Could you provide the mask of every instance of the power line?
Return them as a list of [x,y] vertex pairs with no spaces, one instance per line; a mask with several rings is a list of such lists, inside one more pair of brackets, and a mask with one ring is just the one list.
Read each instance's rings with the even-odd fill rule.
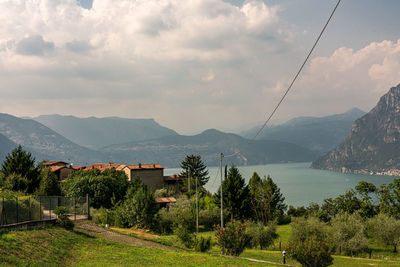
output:
[[261,132],[274,115],[277,110],[291,89],[301,72],[311,55],[313,51],[318,43],[328,25],[330,21],[337,9],[341,1],[342,0],[338,0],[337,4],[336,5],[328,19],[319,35],[311,49],[300,68],[282,97],[268,118],[262,126],[254,136],[251,140],[253,141]]

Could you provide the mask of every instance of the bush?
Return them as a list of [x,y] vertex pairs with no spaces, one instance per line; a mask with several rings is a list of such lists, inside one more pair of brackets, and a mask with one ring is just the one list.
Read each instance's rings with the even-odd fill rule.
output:
[[110,209],[107,215],[107,209],[103,208],[99,208],[101,209],[91,209],[90,214],[91,212],[93,222],[94,222],[97,224],[103,225],[103,226],[107,224],[107,219],[109,225],[115,225],[114,211]]
[[361,216],[357,214],[340,213],[335,216],[332,221],[332,234],[333,240],[340,254],[344,253],[345,255],[352,256],[356,255],[363,252],[367,251],[368,247],[368,240],[365,236],[365,228]]
[[194,244],[194,237],[193,232],[192,232],[183,224],[179,224],[174,228],[174,232],[177,236],[183,245],[188,248],[192,248]]
[[66,207],[62,206],[59,206],[55,208],[54,212],[58,217],[56,221],[56,224],[68,230],[72,230],[74,227],[74,223],[70,220],[66,214],[68,213],[68,211]]
[[195,250],[201,252],[206,252],[210,250],[212,246],[211,237],[203,238],[205,237],[200,237],[196,239],[195,244]]
[[157,231],[162,234],[171,234],[173,231],[174,214],[169,211],[165,208],[161,208],[157,214],[156,213],[155,219],[158,223]]
[[204,225],[204,226],[206,230],[210,230],[214,229],[220,220],[220,211],[218,207],[214,207],[216,208],[200,210],[199,213],[199,224]]
[[243,252],[245,248],[249,243],[250,239],[246,232],[246,225],[238,221],[232,221],[227,224],[225,228],[218,226],[216,228],[215,236],[216,234],[218,244],[221,250],[221,254],[239,256]]
[[271,245],[278,236],[276,233],[276,225],[275,223],[271,223],[266,227],[262,224],[264,223],[259,222],[258,224],[253,224],[255,223],[250,224],[248,228],[247,233],[250,239],[249,242],[248,247],[251,248],[257,248],[259,245],[261,250],[266,248]]
[[61,189],[60,184],[58,180],[58,177],[52,172],[50,168],[45,168],[41,170],[40,175],[41,179],[38,191],[37,190],[36,195],[43,196],[60,196],[61,194]]
[[302,264],[302,266],[315,267],[319,267],[328,266],[333,263],[332,252],[332,246],[327,242],[319,239],[314,236],[312,237],[307,237],[302,241],[290,241],[287,250],[288,256],[296,260]]
[[317,218],[313,217],[311,217],[307,219],[301,217],[299,218],[295,218],[293,222],[291,223],[292,229],[291,237],[290,239],[295,242],[300,242],[312,237],[314,237],[318,240],[327,240],[328,238],[328,234],[326,225],[318,220]]

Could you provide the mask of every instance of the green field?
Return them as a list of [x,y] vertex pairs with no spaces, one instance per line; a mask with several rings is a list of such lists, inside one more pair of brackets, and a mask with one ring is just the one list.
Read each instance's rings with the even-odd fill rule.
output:
[[[230,258],[218,256],[218,249],[215,245],[210,253],[198,253],[190,251],[179,252],[133,246],[92,237],[78,232],[70,231],[55,227],[45,229],[4,233],[0,235],[0,266],[86,266],[146,266],[150,265],[157,266],[275,266],[262,263],[251,262],[244,258],[249,258],[275,262],[282,262],[282,252],[273,250],[263,251],[256,249],[247,249],[241,256],[242,258]],[[340,256],[334,256],[334,266],[400,266],[400,262],[389,260],[358,258],[352,258]],[[160,243],[181,246],[174,235],[156,237]],[[290,233],[288,226],[278,227],[282,241],[286,241]],[[289,258],[287,263],[294,265],[300,265]],[[204,232],[200,235],[213,236],[213,232]]]

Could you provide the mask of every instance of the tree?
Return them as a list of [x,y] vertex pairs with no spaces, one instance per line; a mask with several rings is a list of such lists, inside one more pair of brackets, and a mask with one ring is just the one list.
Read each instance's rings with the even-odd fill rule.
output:
[[306,218],[301,217],[295,219],[291,224],[292,228],[292,232],[287,249],[288,255],[298,261],[304,266],[327,266],[333,264],[333,259],[331,255],[333,250],[333,247],[329,239],[327,228],[324,223],[323,223],[314,217]]
[[[200,187],[200,190],[204,191],[204,186],[208,181],[209,180],[208,171],[202,160],[200,155],[187,155],[186,157],[181,163],[180,167],[182,168],[182,173],[181,171],[180,176],[185,177],[190,177],[191,179],[191,185],[190,183],[191,190],[195,190],[195,182],[197,178],[198,183],[198,187]],[[187,183],[186,186],[184,186],[183,190],[187,190]]]
[[[223,206],[231,220],[236,219],[241,219],[245,218],[248,214],[249,196],[249,189],[239,171],[237,167],[231,166],[229,169],[227,177],[224,180],[222,184],[223,200]],[[215,200],[216,204],[220,207],[220,188],[215,195]]]
[[266,178],[261,179],[255,171],[249,182],[250,198],[251,207],[256,218],[260,221],[265,225],[270,221],[283,214],[287,207],[284,203],[284,198],[280,191],[279,187],[275,184],[270,176]]
[[392,183],[390,183],[387,185],[383,184],[379,189],[379,193],[380,199],[379,207],[381,212],[391,215],[398,219],[400,218],[400,178],[395,178]]
[[386,214],[381,213],[371,219],[367,222],[369,235],[373,237],[381,243],[387,246],[391,246],[394,248],[393,252],[397,252],[397,246],[400,241],[400,221],[396,220],[395,218],[390,216]]
[[367,250],[368,248],[368,240],[365,235],[365,227],[362,220],[361,216],[359,214],[339,213],[333,218],[332,223],[332,234],[333,240],[335,244],[339,251],[339,255],[343,252],[346,255],[351,256],[356,255]]
[[46,168],[42,169],[40,174],[41,180],[38,191],[37,190],[37,195],[46,196],[60,196],[61,194],[61,189],[57,176],[52,172],[50,168]]
[[14,174],[18,175],[26,179],[27,183],[26,188],[16,188],[17,191],[25,191],[29,193],[33,193],[38,187],[40,182],[39,175],[39,169],[35,165],[35,160],[29,152],[23,150],[21,146],[16,147],[10,154],[8,154],[2,164],[1,171],[7,180],[7,176]]
[[131,186],[128,190],[124,201],[121,206],[118,207],[116,212],[119,219],[119,223],[126,227],[130,227],[149,228],[147,229],[153,228],[154,221],[154,217],[158,210],[157,203],[156,205],[155,199],[152,193],[148,191],[147,187],[141,183],[141,186]]
[[[127,191],[128,185],[126,174],[122,171],[117,171],[113,169],[102,172],[96,169],[95,170],[83,171],[79,171],[74,173],[63,183],[63,187],[68,197],[85,197],[87,193],[91,200],[91,206],[95,208],[103,207],[110,208],[119,201],[122,201]],[[135,179],[132,179],[131,186],[135,183]]]
[[377,207],[373,202],[373,197],[375,196],[373,195],[377,193],[377,189],[375,185],[371,183],[364,181],[360,181],[355,188],[356,192],[361,196],[360,211],[360,215],[364,218],[370,218],[377,214]]

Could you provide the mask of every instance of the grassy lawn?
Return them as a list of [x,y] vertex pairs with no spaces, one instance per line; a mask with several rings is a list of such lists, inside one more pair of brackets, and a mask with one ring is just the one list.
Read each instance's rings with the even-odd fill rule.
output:
[[205,253],[185,252],[173,252],[133,246],[91,237],[83,234],[54,227],[44,229],[4,233],[0,235],[0,266],[93,266],[146,266],[150,265],[155,266],[269,266],[264,264],[250,262],[244,259],[222,257]]

